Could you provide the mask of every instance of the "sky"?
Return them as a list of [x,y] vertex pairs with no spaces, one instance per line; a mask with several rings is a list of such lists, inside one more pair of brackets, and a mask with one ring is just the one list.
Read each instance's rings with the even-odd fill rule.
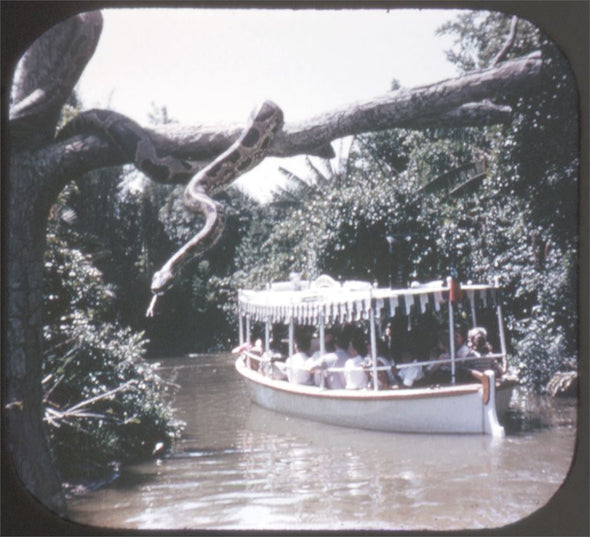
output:
[[[459,13],[451,10],[353,10],[189,9],[115,9],[103,10],[104,28],[96,51],[77,86],[84,108],[107,107],[123,113],[145,126],[153,104],[167,107],[170,117],[184,124],[244,124],[251,110],[264,100],[271,99],[283,108],[286,122],[302,120],[346,104],[387,93],[394,78],[409,88],[443,80],[457,75],[455,68],[447,61],[444,53],[453,43],[449,37],[435,36],[435,30],[445,21]],[[280,177],[278,165],[303,174],[302,157],[288,159],[268,159],[239,180],[239,184],[262,201],[269,198],[272,187]]]

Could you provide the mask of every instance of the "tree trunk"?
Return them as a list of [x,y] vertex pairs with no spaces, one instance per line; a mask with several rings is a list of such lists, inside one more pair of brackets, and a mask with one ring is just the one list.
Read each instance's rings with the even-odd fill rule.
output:
[[10,178],[8,186],[8,210],[10,217],[6,254],[7,263],[6,358],[4,365],[4,434],[13,466],[26,488],[47,507],[59,514],[63,514],[66,508],[61,489],[61,483],[49,447],[43,420],[41,372],[43,313],[43,278],[46,223],[49,205],[53,198],[44,186],[35,155],[28,153],[13,158],[9,172]]

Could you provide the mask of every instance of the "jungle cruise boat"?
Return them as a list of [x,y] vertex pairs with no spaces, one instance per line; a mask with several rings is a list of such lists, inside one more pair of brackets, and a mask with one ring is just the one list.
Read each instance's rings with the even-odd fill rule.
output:
[[[410,287],[401,289],[381,288],[364,281],[338,282],[325,274],[313,281],[305,281],[295,274],[290,281],[273,283],[262,290],[239,290],[238,295],[239,319],[239,346],[233,350],[238,355],[234,367],[244,379],[253,402],[267,409],[302,418],[335,425],[389,432],[486,434],[503,438],[504,430],[499,419],[508,408],[512,392],[518,381],[507,374],[507,357],[499,289],[497,285],[467,283],[460,285],[452,279],[421,284],[414,282]],[[365,333],[367,357],[343,365],[329,367],[321,361],[332,349],[329,340],[334,329],[343,330],[352,326]],[[287,359],[297,354],[296,333],[303,330],[312,341],[302,373],[310,379],[304,383],[294,374],[295,362]],[[353,373],[367,376],[360,389],[327,386],[328,375]],[[488,339],[480,348],[463,346],[457,332],[465,330]],[[427,345],[435,346],[439,346],[427,353]]]

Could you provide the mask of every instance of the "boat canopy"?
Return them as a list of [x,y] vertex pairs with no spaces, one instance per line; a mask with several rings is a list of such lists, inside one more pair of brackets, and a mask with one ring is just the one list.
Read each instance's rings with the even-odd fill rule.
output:
[[[448,302],[449,286],[442,281],[438,281],[421,284],[414,283],[410,288],[398,289],[378,288],[365,281],[348,281],[341,283],[328,276],[324,275],[311,282],[297,279],[286,282],[273,283],[265,290],[240,290],[238,298],[239,312],[240,316],[248,316],[255,321],[277,323],[289,323],[292,319],[295,323],[317,325],[320,319],[327,324],[365,320],[369,320],[371,309],[377,319],[383,314],[388,317],[399,315],[409,316],[410,312],[425,313],[428,309],[439,312],[442,304]],[[494,285],[478,284],[462,284],[461,288],[465,299],[469,301],[472,308],[494,306],[498,304],[498,287]]]

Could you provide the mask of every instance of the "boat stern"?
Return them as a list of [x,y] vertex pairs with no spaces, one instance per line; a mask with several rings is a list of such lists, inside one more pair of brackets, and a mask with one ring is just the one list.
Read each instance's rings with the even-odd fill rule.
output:
[[504,428],[500,423],[498,419],[496,403],[496,382],[494,370],[486,370],[483,374],[482,381],[482,399],[483,405],[482,409],[483,429],[483,434],[489,434],[494,437],[501,438],[505,437],[505,432]]

